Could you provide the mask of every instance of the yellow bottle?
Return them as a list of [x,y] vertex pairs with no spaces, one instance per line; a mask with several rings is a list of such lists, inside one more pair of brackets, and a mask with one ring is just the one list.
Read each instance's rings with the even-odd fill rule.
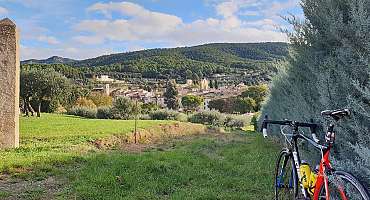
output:
[[[318,169],[316,170],[311,172],[309,183],[309,190],[308,190],[311,195],[313,195],[315,190],[316,183],[318,175],[317,174]],[[317,166],[316,168],[318,168]]]
[[302,184],[304,188],[308,189],[310,186],[311,170],[309,164],[306,162],[302,161],[301,165],[300,166],[300,172],[301,178],[300,176],[300,181]]

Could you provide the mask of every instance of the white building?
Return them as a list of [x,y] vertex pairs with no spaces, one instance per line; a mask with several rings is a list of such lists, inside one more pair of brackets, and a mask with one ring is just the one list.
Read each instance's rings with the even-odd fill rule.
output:
[[110,79],[108,75],[102,75],[96,79],[96,81],[103,82],[114,82],[115,80],[111,78]]

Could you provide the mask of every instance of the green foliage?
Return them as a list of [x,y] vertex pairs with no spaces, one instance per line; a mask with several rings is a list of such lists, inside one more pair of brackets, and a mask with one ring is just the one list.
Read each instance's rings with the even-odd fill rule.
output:
[[79,97],[81,98],[78,98],[74,104],[75,107],[84,107],[92,109],[96,109],[97,107],[93,101],[84,97]]
[[113,115],[115,119],[133,119],[135,116],[135,114],[138,115],[140,111],[140,105],[136,105],[136,103],[130,99],[125,97],[118,97],[113,103]]
[[152,112],[149,114],[151,119],[154,120],[177,120],[181,118],[180,114],[179,112],[174,110],[162,109],[163,110],[159,110]]
[[258,131],[258,121],[260,116],[260,112],[256,112],[258,113],[255,113],[251,119],[251,125],[253,125],[254,131]]
[[142,113],[144,114],[148,114],[152,112],[160,109],[159,105],[158,105],[154,103],[145,103],[141,105]]
[[[204,76],[209,76],[213,74],[230,72],[231,68],[238,69],[259,70],[257,71],[270,73],[271,69],[265,65],[274,61],[283,59],[287,54],[288,43],[243,43],[241,44],[211,44],[192,47],[165,49],[155,49],[133,52],[123,53],[101,56],[96,58],[79,61],[63,60],[59,58],[50,59],[42,61],[31,60],[22,62],[23,66],[40,67],[50,67],[70,78],[77,79],[84,79],[83,74],[91,74],[112,72],[116,76],[120,76],[120,73],[134,74],[136,73],[145,78],[162,78],[160,79],[174,78],[198,80]],[[26,63],[41,63],[32,65]],[[269,77],[264,74],[263,79]],[[52,63],[64,63],[62,64],[50,64]],[[218,83],[216,83],[216,88],[218,87]]]
[[113,113],[113,109],[111,107],[105,106],[103,107],[98,107],[96,117],[99,119],[113,119],[114,117]]
[[91,119],[95,119],[97,116],[97,112],[96,108],[84,107],[76,106],[78,107],[74,107],[67,112],[67,114],[72,115],[83,117]]
[[[273,119],[289,119],[303,121],[309,121],[312,117],[317,122],[327,125],[320,115],[320,111],[327,109],[350,108],[352,112],[352,118],[344,121],[337,128],[336,135],[337,153],[333,156],[338,164],[337,168],[342,168],[353,173],[370,183],[370,164],[369,159],[370,134],[363,134],[370,132],[370,85],[369,81],[370,67],[369,59],[370,53],[370,34],[369,30],[370,2],[362,0],[323,1],[311,0],[304,0],[302,4],[306,19],[302,24],[294,19],[290,20],[294,27],[295,31],[289,35],[292,49],[289,57],[286,63],[281,63],[284,67],[272,83],[270,96],[262,110],[262,116],[268,115]],[[316,154],[309,154],[311,158]]]
[[256,108],[257,105],[255,100],[249,97],[245,97],[247,98],[236,98],[232,100],[233,106],[233,108],[234,112],[241,113],[241,114],[253,112]]
[[241,129],[245,127],[246,125],[246,121],[242,117],[235,115],[227,115],[225,118],[224,122],[224,126],[229,128],[236,129]]
[[71,172],[70,195],[66,199],[76,198],[81,199],[95,199],[99,200],[106,199],[116,200],[123,199],[131,200],[142,199],[234,199],[261,200],[269,200],[273,199],[272,185],[274,165],[271,161],[275,159],[278,148],[272,143],[264,141],[261,137],[256,137],[251,134],[244,135],[228,134],[220,137],[212,136],[199,136],[192,139],[180,139],[170,144],[169,150],[163,150],[163,147],[140,153],[124,153],[120,152],[106,153],[90,156],[82,166]]
[[246,113],[253,112],[256,107],[256,104],[254,100],[250,98],[231,97],[233,98],[219,99],[213,100],[209,102],[209,108],[217,110],[223,113],[239,113],[243,114]]
[[47,70],[52,70],[57,72],[61,74],[70,79],[74,79],[75,80],[84,78],[84,76],[81,70],[77,68],[68,65],[62,64],[46,64],[48,65],[42,64],[25,64],[21,66],[21,71],[25,71],[34,70],[38,71]]
[[182,97],[181,102],[183,107],[187,110],[192,110],[192,111],[196,110],[202,106],[204,102],[204,98],[199,96],[189,95]]
[[223,113],[231,113],[233,112],[232,105],[230,99],[216,99],[209,102],[209,108],[212,109],[217,110]]
[[37,113],[39,117],[40,115],[43,100],[48,100],[51,102],[58,102],[63,105],[67,103],[72,90],[72,85],[70,81],[65,77],[52,69],[30,69],[28,70],[22,70],[20,77],[20,94],[25,104],[30,104],[31,100],[37,103]]
[[196,123],[198,123],[213,126],[223,126],[224,122],[224,118],[222,114],[220,112],[213,110],[211,111],[201,111],[194,114],[189,117],[189,122]]
[[88,98],[88,99],[92,100],[97,107],[106,106],[112,106],[113,99],[112,98],[112,97],[105,94],[99,93],[91,93]]
[[178,91],[176,87],[173,83],[169,81],[167,84],[166,90],[163,96],[164,96],[165,103],[167,107],[167,108],[172,109],[178,109],[179,105],[178,104]]
[[[39,118],[20,117],[20,133],[22,137],[20,141],[20,148],[5,150],[0,150],[2,162],[0,162],[0,173],[9,173],[18,177],[21,169],[30,169],[25,171],[23,176],[32,177],[34,173],[41,175],[44,180],[56,171],[62,172],[64,177],[67,177],[69,172],[63,166],[70,164],[81,164],[80,160],[86,157],[88,153],[87,151],[95,148],[92,142],[101,139],[108,138],[114,136],[125,136],[131,133],[134,128],[134,121],[116,120],[88,119],[79,117],[55,114],[43,113],[43,117]],[[171,122],[161,121],[137,121],[138,129],[148,129],[163,124],[168,124]],[[60,169],[53,169],[54,167]],[[94,151],[90,151],[92,154]]]
[[255,105],[254,108],[256,111],[260,110],[261,106],[262,103],[267,96],[268,94],[268,86],[266,85],[258,85],[256,86],[249,86],[241,95],[241,97],[245,98],[249,98],[255,101]]

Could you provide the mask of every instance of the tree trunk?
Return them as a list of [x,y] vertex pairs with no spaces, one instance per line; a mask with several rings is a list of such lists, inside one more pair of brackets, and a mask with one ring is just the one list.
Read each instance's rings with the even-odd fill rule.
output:
[[41,117],[41,100],[38,105],[37,116],[37,117]]
[[29,114],[28,103],[26,99],[25,98],[23,102],[24,102],[23,108],[24,106],[24,111],[26,116],[29,117]]
[[27,100],[27,105],[28,109],[31,113],[31,117],[32,115],[33,117],[35,112],[32,106],[31,105],[29,100]]

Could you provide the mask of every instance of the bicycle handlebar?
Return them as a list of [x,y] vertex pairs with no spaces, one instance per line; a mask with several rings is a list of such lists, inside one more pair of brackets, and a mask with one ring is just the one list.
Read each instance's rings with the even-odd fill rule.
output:
[[[268,124],[283,125],[287,125],[295,128],[298,129],[299,127],[310,128],[311,134],[314,141],[318,143],[319,141],[319,140],[316,134],[316,129],[317,129],[319,125],[314,123],[310,123],[299,122],[287,120],[282,121],[268,120],[268,116],[266,115],[264,120],[262,124],[262,129],[263,135],[265,138],[269,135],[267,133],[267,128]],[[310,121],[312,122],[312,120]]]

